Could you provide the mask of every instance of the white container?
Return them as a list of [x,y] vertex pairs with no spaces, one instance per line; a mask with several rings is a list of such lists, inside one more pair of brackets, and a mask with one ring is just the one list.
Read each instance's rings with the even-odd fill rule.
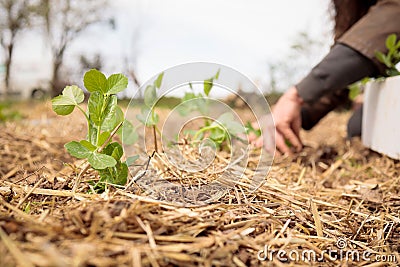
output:
[[368,83],[365,89],[363,110],[362,129],[362,140],[363,144],[373,150],[381,153],[395,159],[400,159],[400,76],[396,76],[394,77],[387,78],[383,81],[373,81]]

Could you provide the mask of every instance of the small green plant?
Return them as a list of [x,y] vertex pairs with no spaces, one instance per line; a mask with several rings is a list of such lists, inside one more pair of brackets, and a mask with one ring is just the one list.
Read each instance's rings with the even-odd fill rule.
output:
[[388,51],[386,55],[379,51],[376,51],[375,54],[376,58],[387,67],[386,72],[385,74],[389,77],[400,75],[400,73],[396,66],[400,61],[400,40],[397,40],[397,38],[396,34],[392,34],[387,37],[386,42],[386,47]]
[[206,125],[198,130],[193,136],[193,140],[197,140],[201,139],[205,137],[204,133],[208,132],[208,138],[210,139],[216,144],[217,148],[222,148],[223,144],[226,144],[227,147],[230,148],[230,144],[231,138],[239,135],[245,133],[245,128],[239,123],[235,120],[233,115],[231,112],[227,112],[218,117],[215,121],[208,125]]
[[141,113],[136,116],[139,121],[146,127],[152,127],[153,131],[154,143],[156,153],[158,151],[157,140],[157,136],[156,132],[160,132],[157,126],[159,120],[159,116],[154,109],[158,99],[157,94],[157,90],[161,87],[164,74],[163,71],[152,84],[147,86],[144,92],[144,106],[141,110]]
[[[206,137],[213,141],[216,146],[221,149],[225,143],[228,148],[231,138],[245,132],[245,128],[239,123],[235,121],[233,114],[228,112],[223,114],[213,122],[208,118],[204,118],[204,126],[196,131],[190,130],[186,132],[191,135],[194,141],[198,141]],[[216,74],[209,78],[203,81],[203,91],[198,93],[195,92],[192,84],[190,82],[189,85],[190,91],[185,93],[178,110],[181,115],[185,115],[193,111],[197,111],[204,116],[208,114],[210,102],[209,101],[209,95],[214,85],[214,81],[219,79],[220,70],[218,70]]]
[[4,122],[12,120],[17,120],[22,118],[23,117],[19,112],[12,109],[12,104],[9,102],[1,102],[0,105],[0,122]]
[[[181,99],[181,103],[178,110],[180,114],[184,116],[193,111],[199,111],[202,115],[206,115],[208,111],[209,105],[209,101],[208,97],[214,84],[214,81],[219,79],[220,70],[218,70],[216,74],[208,79],[203,81],[203,92],[198,93],[196,94],[194,90],[193,86],[190,82],[189,85],[190,91],[185,93],[183,98]],[[209,120],[205,119],[205,123],[207,127],[209,123]],[[194,100],[196,101],[189,101]]]
[[[399,71],[395,66],[400,63],[400,40],[397,40],[396,34],[390,34],[387,38],[385,44],[388,51],[386,55],[379,51],[375,51],[375,56],[380,62],[384,64],[387,68],[385,72],[385,76],[378,79],[386,77],[390,77],[400,75]],[[368,82],[373,79],[370,77],[366,77],[361,80],[354,83],[348,86],[349,90],[349,99],[353,100],[360,94],[363,88]]]
[[65,116],[71,114],[76,108],[82,112],[86,119],[88,127],[88,131],[86,139],[78,141],[71,141],[64,146],[72,156],[82,159],[86,159],[92,168],[98,171],[100,178],[97,189],[102,189],[101,185],[108,183],[118,185],[123,185],[126,183],[128,174],[128,167],[138,156],[130,157],[125,161],[121,161],[124,153],[122,146],[119,142],[113,142],[112,139],[115,134],[119,135],[125,144],[133,144],[137,139],[137,134],[132,124],[124,118],[123,110],[117,105],[117,93],[125,90],[128,84],[128,79],[122,74],[114,74],[106,78],[106,76],[98,70],[93,69],[85,73],[84,78],[84,85],[90,94],[86,112],[80,105],[84,100],[84,94],[82,89],[75,85],[65,87],[62,94],[52,99],[52,109],[59,115]]

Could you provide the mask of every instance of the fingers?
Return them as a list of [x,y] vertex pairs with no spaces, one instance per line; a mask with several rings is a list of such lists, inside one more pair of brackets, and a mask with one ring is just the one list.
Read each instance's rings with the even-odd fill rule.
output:
[[285,154],[292,155],[293,153],[290,148],[286,145],[285,140],[283,136],[283,135],[278,132],[277,132],[275,137],[276,145],[277,150]]
[[[301,143],[300,139],[291,128],[287,125],[288,126],[280,127],[278,129],[278,125],[276,130],[282,134],[284,138],[281,139],[283,139],[285,138],[293,145],[297,152],[301,151],[302,147],[302,143]],[[290,148],[286,145],[284,141],[284,146],[288,148],[290,151]],[[278,144],[277,145],[278,147]]]

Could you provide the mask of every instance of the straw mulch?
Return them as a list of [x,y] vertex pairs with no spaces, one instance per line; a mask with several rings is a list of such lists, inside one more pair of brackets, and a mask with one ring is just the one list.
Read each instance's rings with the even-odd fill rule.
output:
[[[196,206],[184,206],[147,196],[133,180],[126,188],[109,187],[107,192],[100,195],[88,194],[89,186],[85,181],[96,178],[96,172],[88,171],[75,194],[72,190],[76,176],[83,163],[68,156],[63,148],[63,144],[74,136],[81,134],[81,126],[63,121],[63,128],[56,123],[43,123],[36,125],[21,123],[3,125],[0,137],[0,260],[1,266],[285,266],[311,265],[316,266],[398,266],[400,262],[400,175],[400,163],[363,148],[356,139],[351,143],[343,141],[344,123],[349,114],[330,114],[318,128],[309,133],[304,133],[307,147],[297,158],[277,159],[273,165],[264,185],[254,192],[239,181],[216,198]],[[310,262],[278,259],[277,254],[262,261],[256,257],[267,245],[268,251],[297,251],[301,256],[302,251],[311,250],[317,254],[317,259]],[[338,240],[345,251],[360,252],[360,259],[335,260],[335,255],[320,256],[324,250],[338,250]],[[149,165],[148,173],[161,174],[155,161]],[[370,261],[361,258],[363,251],[370,251]],[[393,262],[376,262],[379,256]],[[168,168],[164,175],[175,170]]]

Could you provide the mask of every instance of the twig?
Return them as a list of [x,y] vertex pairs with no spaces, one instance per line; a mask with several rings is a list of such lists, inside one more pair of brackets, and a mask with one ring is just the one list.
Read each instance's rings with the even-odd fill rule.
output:
[[153,135],[154,139],[155,151],[158,152],[157,138],[156,131],[156,127],[154,124],[152,128],[153,128]]
[[42,176],[39,180],[39,181],[35,183],[35,184],[31,189],[25,196],[22,200],[20,200],[18,204],[14,207],[17,209],[21,206],[32,193],[38,186],[43,180],[45,178]]

